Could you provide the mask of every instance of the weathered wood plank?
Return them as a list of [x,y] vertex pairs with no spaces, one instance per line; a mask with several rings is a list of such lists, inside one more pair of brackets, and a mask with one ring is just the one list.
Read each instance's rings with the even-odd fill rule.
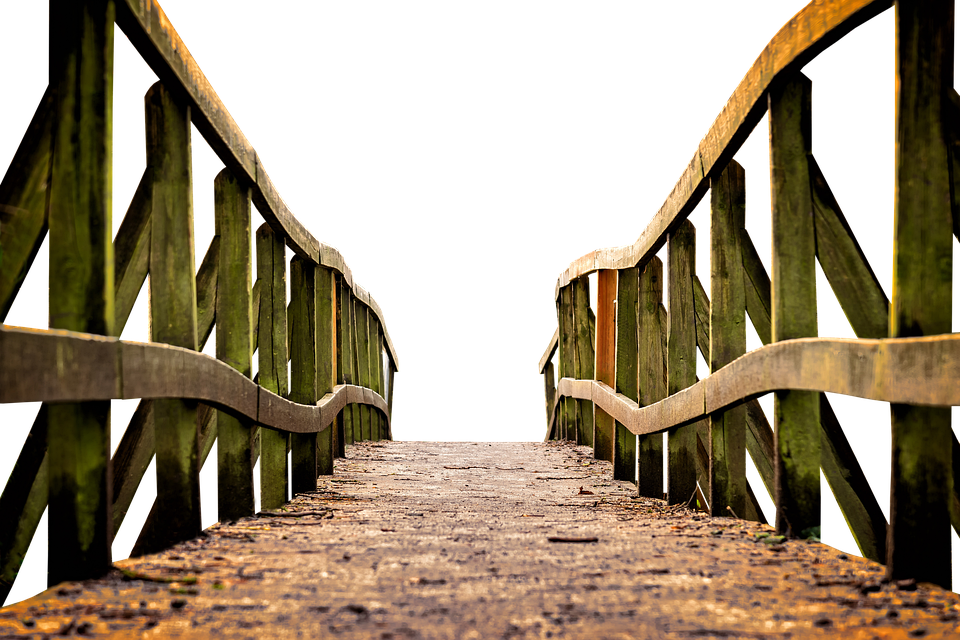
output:
[[[709,317],[709,308],[702,309],[697,293],[703,290],[695,273],[695,257],[696,231],[692,223],[685,221],[671,232],[668,245],[669,311],[668,320],[667,392],[672,395],[694,384],[696,380],[696,350],[702,322],[698,322],[699,316]],[[667,500],[670,505],[688,501],[696,488],[697,475],[696,460],[696,424],[668,430]]]
[[816,256],[831,287],[838,299],[851,326],[859,337],[870,338],[885,338],[888,333],[889,304],[878,280],[861,249],[818,165],[811,154],[809,158],[810,175],[815,218]]
[[[808,162],[811,145],[811,82],[800,73],[772,90],[769,97],[773,247],[772,266],[772,339],[776,341],[817,335],[815,254],[816,248]],[[778,455],[775,460],[777,519],[776,526],[779,533],[804,536],[820,527],[820,467],[819,400],[816,394],[792,391],[776,391],[774,399],[774,421]]]
[[[744,281],[740,244],[740,233],[745,223],[745,173],[738,163],[731,161],[718,178],[711,180],[710,261],[711,269],[710,344],[708,364],[711,372],[719,370],[746,352],[746,339]],[[736,407],[728,411],[711,415],[709,444],[710,450],[709,499],[713,516],[729,516],[729,508],[736,514],[746,514],[747,488],[745,469],[745,446],[746,415],[744,407]]]
[[[666,386],[663,374],[666,367],[663,354],[662,335],[665,328],[661,326],[660,312],[663,295],[663,266],[659,258],[653,257],[644,265],[639,276],[638,299],[638,317],[637,322],[639,403],[644,406],[654,404],[666,396]],[[638,473],[637,477],[638,495],[662,499],[665,493],[663,485],[663,436],[659,434],[640,436],[637,441]]]
[[[616,318],[617,270],[601,270],[598,275],[596,361],[596,379],[610,386],[616,386]],[[613,442],[615,434],[615,426],[613,418],[598,408],[595,411],[594,448],[595,459],[613,460]],[[544,370],[545,375],[549,369],[549,379],[547,383],[546,410],[549,423],[556,394],[552,364]]]
[[554,331],[553,337],[552,336],[544,353],[541,358],[538,371],[542,374],[547,364],[552,360],[558,348],[559,340],[559,328]]
[[0,603],[5,601],[14,583],[47,503],[47,441],[48,407],[42,404],[40,410],[0,496],[0,513],[6,514],[0,521]]
[[[342,365],[339,369],[339,384],[356,384],[354,345],[352,325],[352,295],[351,291],[345,282],[341,279],[340,295],[338,299],[340,325],[338,334],[340,342],[338,350]],[[354,444],[356,430],[353,406],[349,405],[342,410],[344,445]]]
[[[291,381],[290,400],[295,403],[313,405],[317,402],[316,303],[316,267],[307,260],[295,255],[290,266],[290,280],[291,302],[289,311],[290,328]],[[291,435],[292,494],[315,490],[317,479],[317,436],[313,434]]]
[[[616,322],[616,384],[614,388],[618,394],[623,394],[635,402],[639,399],[638,369],[639,365],[638,320],[639,288],[640,273],[638,268],[622,269],[618,272]],[[614,456],[614,479],[636,482],[636,438],[620,420],[615,425]]]
[[[358,386],[362,385],[361,380],[360,361],[360,352],[358,323],[359,319],[358,310],[359,306],[355,294],[351,291],[349,298],[350,322],[350,333],[352,357],[353,357],[352,366],[354,384]],[[363,440],[362,412],[360,405],[352,405],[353,423],[354,427],[353,442],[359,442]]]
[[[945,117],[953,84],[954,12],[953,3],[902,1],[896,3],[897,46],[895,199],[894,206],[894,276],[889,335],[897,338],[950,333],[951,329],[953,240],[952,236],[951,187]],[[953,478],[952,474],[950,410],[944,408],[914,407],[898,404],[891,406],[892,428],[891,517],[887,552],[888,571],[892,578],[913,578],[951,588],[950,550],[949,517]]]
[[[47,200],[50,237],[49,305],[50,327],[111,336],[114,322],[114,278],[111,209],[112,124],[114,3],[110,0],[50,1],[49,71],[53,102],[52,157]],[[48,584],[103,575],[110,567],[112,530],[109,472],[110,442],[110,406],[108,401],[51,405],[48,431],[49,515]]]
[[54,96],[49,86],[44,94],[15,154],[8,170],[0,182],[0,249],[2,253],[0,260],[0,323],[4,320],[47,233],[47,189],[50,173]]
[[[593,379],[595,374],[595,351],[590,322],[590,301],[589,280],[585,277],[573,282],[575,342],[576,346],[575,357],[575,365],[576,377],[580,379]],[[594,440],[593,404],[587,401],[578,401],[577,406],[577,425],[576,440],[578,444],[592,447]]]
[[[332,391],[337,382],[336,353],[337,338],[336,317],[337,300],[335,272],[327,267],[316,267],[316,330],[317,394],[318,398]],[[317,436],[317,452],[318,458],[317,469],[318,475],[332,475],[335,452],[334,429],[326,429]]]
[[[557,300],[559,340],[559,377],[576,377],[576,337],[573,319],[574,294],[572,284],[561,289]],[[573,440],[576,436],[576,402],[571,399],[563,399],[559,419],[559,440]]]
[[[335,344],[336,356],[337,384],[344,384],[344,369],[347,365],[345,353],[345,340],[343,316],[344,277],[340,274],[335,275],[335,284],[337,295],[337,302],[335,312],[335,322],[336,340]],[[348,411],[344,408],[337,417],[335,438],[336,444],[336,456],[342,458],[346,456],[346,438],[345,417]]]
[[395,374],[396,370],[392,358],[389,363],[388,386],[388,411],[387,415],[388,419],[388,431],[389,439],[393,441],[392,428],[392,411],[394,391]]
[[[377,340],[375,350],[375,359],[377,366],[377,380],[376,391],[381,397],[385,395],[384,365],[383,361],[384,339],[384,330],[380,322],[374,316],[374,321],[377,328]],[[377,440],[388,439],[387,433],[385,416],[377,412],[378,423]]]
[[[361,387],[370,388],[371,383],[370,366],[369,311],[366,305],[359,300],[355,300],[359,383]],[[361,439],[367,441],[371,439],[372,425],[372,414],[368,406],[360,406]]]
[[[285,249],[282,237],[276,235],[268,225],[264,224],[256,231],[257,274],[260,284],[260,301],[258,317],[258,377],[260,386],[280,396],[285,396],[288,392],[286,300],[286,268]],[[289,435],[275,430],[261,428],[260,496],[262,509],[275,509],[286,503],[288,492],[288,466],[287,451]]]
[[767,344],[771,342],[772,330],[771,320],[772,316],[770,279],[746,229],[741,231],[741,255],[743,262],[744,274],[745,303],[747,312],[762,344]]
[[115,316],[114,331],[117,336],[121,334],[145,281],[149,269],[152,197],[152,184],[154,172],[148,167],[144,172],[114,240],[115,278]]

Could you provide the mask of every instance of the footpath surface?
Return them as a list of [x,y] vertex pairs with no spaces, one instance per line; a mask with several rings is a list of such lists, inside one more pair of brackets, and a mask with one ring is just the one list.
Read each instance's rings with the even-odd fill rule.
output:
[[727,518],[712,518],[656,500],[635,498],[633,485],[611,480],[611,464],[593,460],[589,449],[568,444],[380,442],[352,445],[333,476],[319,479],[316,493],[299,495],[281,516],[263,515],[209,528],[202,537],[156,555],[122,561],[105,579],[60,585],[31,599],[0,610],[0,637],[321,638],[403,639],[408,638],[960,638],[960,597],[931,585],[883,583],[883,567],[814,542],[772,540],[770,527]]

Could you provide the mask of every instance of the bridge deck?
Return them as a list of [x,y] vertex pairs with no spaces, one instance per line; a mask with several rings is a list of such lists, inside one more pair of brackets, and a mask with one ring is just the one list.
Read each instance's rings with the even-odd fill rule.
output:
[[208,529],[205,536],[160,554],[116,563],[122,568],[101,580],[65,584],[0,612],[0,634],[57,634],[180,637],[513,638],[806,637],[812,635],[850,638],[955,637],[960,631],[960,598],[936,587],[882,583],[883,567],[816,543],[795,541],[771,545],[755,537],[769,527],[665,507],[661,501],[634,498],[632,485],[611,480],[610,463],[594,461],[589,450],[566,444],[515,444],[378,442],[351,446],[332,478],[320,478],[317,493],[299,496],[288,508],[303,518],[262,516]]

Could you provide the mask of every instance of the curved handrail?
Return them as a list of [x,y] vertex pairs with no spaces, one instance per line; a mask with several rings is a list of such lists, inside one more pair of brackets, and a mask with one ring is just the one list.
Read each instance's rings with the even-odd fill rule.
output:
[[384,331],[384,340],[395,368],[399,371],[397,353],[387,331],[382,312],[371,296],[354,284],[352,274],[342,255],[334,248],[320,243],[292,213],[279,195],[254,148],[244,135],[217,94],[156,0],[120,0],[116,5],[116,22],[149,66],[166,85],[182,89],[191,107],[191,117],[194,124],[217,155],[235,175],[249,183],[253,200],[264,219],[276,233],[284,237],[291,250],[316,264],[328,267],[341,274],[359,299],[375,313]]
[[203,353],[159,343],[138,343],[115,338],[60,330],[43,330],[0,325],[0,360],[6,364],[0,370],[0,403],[33,402],[68,402],[139,398],[179,398],[196,400],[268,428],[291,433],[319,433],[327,428],[347,403],[370,405],[381,411],[389,424],[388,403],[372,389],[353,385],[338,385],[314,405],[298,404],[266,390],[227,364]]
[[959,406],[960,400],[960,333],[925,337],[872,340],[809,338],[782,341],[764,346],[741,357],[703,380],[654,404],[644,407],[599,381],[562,378],[558,385],[558,398],[563,396],[592,401],[633,433],[639,435],[662,432],[668,429],[692,423],[761,395],[778,390],[803,390],[835,393],[886,402],[932,406]]
[[850,31],[891,6],[892,0],[813,0],[785,24],[769,42],[743,78],[700,143],[697,151],[664,203],[633,245],[595,250],[573,261],[558,278],[554,296],[572,280],[600,269],[620,269],[634,267],[658,251],[666,241],[667,233],[689,215],[707,190],[710,176],[724,168],[762,117],[767,107],[765,97],[772,84],[806,64]]

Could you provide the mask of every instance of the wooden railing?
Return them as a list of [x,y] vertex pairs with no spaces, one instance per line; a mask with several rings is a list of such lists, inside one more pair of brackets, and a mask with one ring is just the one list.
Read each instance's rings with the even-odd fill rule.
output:
[[[864,557],[886,562],[890,576],[951,585],[950,524],[960,533],[960,495],[952,479],[960,457],[960,445],[951,430],[949,406],[960,405],[960,335],[951,335],[952,235],[960,233],[960,100],[953,88],[953,2],[897,2],[896,162],[893,301],[888,301],[811,152],[811,82],[799,72],[802,66],[851,30],[891,6],[890,0],[820,0],[810,3],[775,35],[733,93],[663,206],[633,245],[594,251],[572,262],[557,280],[558,327],[539,364],[545,379],[548,439],[566,439],[593,446],[596,457],[613,460],[615,477],[636,482],[640,494],[682,504],[695,497],[715,515],[764,519],[745,476],[748,451],[776,505],[776,528],[784,534],[808,537],[819,533],[821,468]],[[891,403],[893,455],[889,526],[824,392],[839,393]],[[744,226],[744,171],[732,158],[765,112],[769,115],[772,194],[772,280],[767,273]],[[817,339],[815,266],[818,261],[859,340]],[[710,292],[705,290],[695,272],[695,228],[686,218],[710,190]],[[746,315],[765,346],[746,355]],[[755,398],[774,392],[773,430]],[[597,272],[597,317],[591,312],[588,274]],[[698,347],[711,374],[697,382],[695,364]],[[553,356],[557,354],[560,381],[554,388]],[[667,468],[663,468],[663,432],[667,432]],[[656,254],[666,244],[666,270]],[[669,283],[667,307],[663,305],[664,278]]]
[[[157,458],[157,498],[134,550],[136,556],[200,534],[199,470],[217,440],[218,514],[223,521],[254,514],[254,465],[259,456],[261,503],[266,510],[282,506],[289,492],[315,491],[318,474],[332,474],[334,458],[355,441],[388,438],[397,355],[376,301],[356,283],[342,255],[315,239],[285,207],[255,151],[238,128],[156,2],[149,0],[56,0],[50,10],[50,83],[0,189],[0,322],[4,321],[45,236],[50,243],[49,331],[0,326],[0,402],[44,402],[0,499],[0,603],[7,597],[45,507],[49,504],[49,584],[99,575],[110,567],[112,534],[121,525],[153,455]],[[115,239],[111,238],[112,86],[114,20],[161,80],[145,95],[147,167]],[[191,122],[227,166],[215,179],[215,235],[195,274],[194,270],[191,149]],[[149,273],[151,344],[118,340]],[[113,458],[110,454],[110,399],[142,398]],[[251,200],[267,222],[256,231],[256,256],[251,256]],[[216,327],[216,359],[199,353]],[[285,246],[295,253],[289,265],[291,300],[287,301]],[[258,375],[251,380],[253,351],[258,353]]]

